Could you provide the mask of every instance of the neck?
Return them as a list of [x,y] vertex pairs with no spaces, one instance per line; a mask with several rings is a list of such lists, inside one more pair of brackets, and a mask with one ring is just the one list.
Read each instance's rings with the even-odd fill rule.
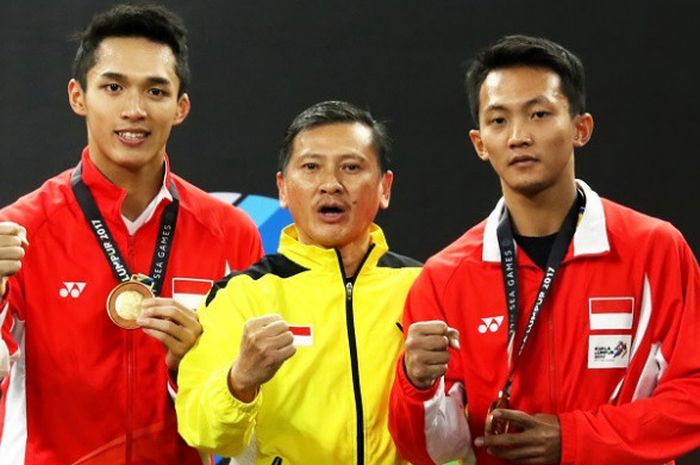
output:
[[122,204],[121,213],[128,219],[133,221],[139,216],[158,193],[163,185],[163,179],[165,167],[165,163],[164,159],[160,159],[158,164],[154,164],[140,167],[132,171],[123,167],[116,167],[112,164],[102,163],[102,160],[93,159],[92,161],[100,172],[112,183],[118,187],[126,190],[126,196]]
[[143,181],[131,179],[131,182],[119,186],[127,190],[127,194],[122,204],[122,214],[127,218],[132,221],[139,217],[141,213],[145,210],[148,205],[155,197],[162,188],[163,174],[164,168],[153,176],[143,176]]
[[505,203],[510,213],[514,231],[519,235],[531,237],[540,237],[554,234],[558,232],[577,195],[575,182],[572,180],[555,189],[546,189],[532,196],[518,194],[511,191],[504,190]]
[[361,263],[368,251],[371,243],[369,237],[362,243],[365,245],[355,244],[350,244],[338,249],[343,265],[346,279],[347,278],[353,277],[358,270]]

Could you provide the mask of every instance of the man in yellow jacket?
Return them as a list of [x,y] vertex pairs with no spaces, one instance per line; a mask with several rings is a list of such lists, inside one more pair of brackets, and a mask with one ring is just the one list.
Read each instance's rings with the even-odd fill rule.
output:
[[382,465],[407,463],[399,457],[387,429],[388,396],[396,360],[403,343],[400,321],[405,297],[419,271],[420,263],[389,251],[381,229],[373,223],[378,210],[389,206],[393,174],[388,168],[388,139],[385,128],[368,113],[345,102],[330,101],[314,105],[297,116],[288,129],[281,151],[277,183],[281,204],[289,208],[295,223],[282,232],[279,250],[241,273],[230,275],[215,286],[197,313],[204,333],[180,364],[176,405],[180,433],[189,444],[210,453],[234,457],[245,450],[257,464],[294,465],[333,464]]

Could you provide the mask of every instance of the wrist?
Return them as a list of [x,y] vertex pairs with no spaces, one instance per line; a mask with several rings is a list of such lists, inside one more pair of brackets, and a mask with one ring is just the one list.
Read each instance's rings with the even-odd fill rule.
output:
[[4,277],[0,277],[0,300],[2,300],[5,296],[7,289],[7,277],[3,276]]
[[257,385],[251,385],[241,382],[239,376],[237,376],[234,370],[235,366],[234,364],[229,371],[228,380],[228,384],[229,392],[237,399],[245,403],[249,403],[253,401],[257,395],[259,388]]
[[408,381],[415,389],[423,391],[427,390],[432,388],[435,383],[436,379],[433,379],[428,382],[423,382],[425,381],[415,379],[410,373],[406,365],[405,358],[404,359],[403,368],[405,377]]

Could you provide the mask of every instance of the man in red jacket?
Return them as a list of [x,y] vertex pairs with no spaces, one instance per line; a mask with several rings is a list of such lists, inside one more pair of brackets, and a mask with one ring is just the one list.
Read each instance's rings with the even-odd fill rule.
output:
[[119,5],[95,17],[81,35],[72,78],[68,85],[68,100],[75,113],[85,117],[88,141],[79,163],[0,212],[0,319],[3,339],[0,343],[0,376],[6,377],[4,388],[0,464],[202,464],[198,452],[186,446],[177,433],[173,401],[175,376],[180,360],[202,331],[194,310],[213,282],[232,269],[244,269],[261,257],[261,241],[254,224],[242,211],[215,199],[171,172],[165,148],[172,127],[181,123],[190,111],[186,33],[182,20],[163,7]]
[[590,141],[594,118],[585,111],[584,70],[579,58],[559,45],[542,38],[509,35],[479,53],[468,71],[466,81],[472,115],[478,126],[469,135],[480,159],[490,162],[500,180],[503,196],[489,217],[428,261],[410,293],[405,308],[406,350],[398,365],[390,406],[390,429],[402,455],[415,464],[434,464],[475,454],[477,464],[496,464],[657,465],[667,463],[700,445],[700,353],[697,349],[700,315],[700,273],[696,259],[679,232],[671,225],[606,200],[574,176],[574,151]]

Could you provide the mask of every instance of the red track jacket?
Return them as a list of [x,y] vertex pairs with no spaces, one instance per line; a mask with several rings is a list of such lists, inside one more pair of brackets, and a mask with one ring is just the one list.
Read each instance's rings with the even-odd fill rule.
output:
[[[174,406],[168,392],[169,376],[164,360],[165,350],[161,343],[139,330],[125,330],[113,325],[106,312],[105,299],[117,282],[72,193],[70,181],[72,170],[67,170],[0,212],[0,220],[20,223],[27,229],[29,243],[21,271],[9,281],[9,290],[0,306],[4,340],[14,361],[9,379],[4,382],[2,438],[0,442],[0,464],[64,465],[71,464],[202,464],[196,451],[186,446],[177,433]],[[195,306],[213,282],[232,269],[244,269],[261,257],[261,241],[254,224],[242,211],[213,198],[170,172],[166,158],[166,184],[173,180],[181,202],[171,252],[161,296],[177,298],[188,306]],[[119,212],[126,193],[106,180],[93,165],[85,148],[82,158],[83,176],[131,272],[149,274],[162,209],[169,201],[163,199],[152,218],[130,237]]]
[[[600,198],[586,184],[579,182],[587,198],[586,209],[517,367],[511,391],[511,408],[531,413],[557,414],[561,423],[562,465],[659,465],[700,446],[700,274],[696,260],[680,233],[671,225]],[[433,464],[469,454],[473,438],[482,435],[488,407],[495,399],[507,376],[507,317],[496,228],[503,205],[502,200],[487,220],[465,233],[460,239],[430,259],[409,294],[405,311],[404,329],[416,321],[440,319],[460,331],[461,350],[452,352],[447,373],[431,390],[419,391],[409,383],[400,359],[390,405],[390,429],[402,455],[416,464]],[[524,253],[517,253],[520,295],[516,350],[524,331],[543,273]],[[478,465],[504,464],[481,448],[474,450]]]

